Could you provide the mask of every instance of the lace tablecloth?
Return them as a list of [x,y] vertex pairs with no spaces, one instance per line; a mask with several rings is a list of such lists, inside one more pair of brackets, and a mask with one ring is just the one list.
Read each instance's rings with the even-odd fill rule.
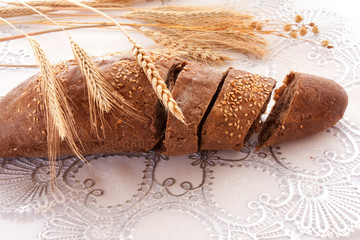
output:
[[[102,155],[86,157],[93,167],[84,166],[77,158],[67,158],[57,162],[58,182],[55,192],[50,191],[48,173],[48,161],[41,159],[0,159],[0,239],[198,239],[332,239],[360,239],[360,103],[360,46],[355,42],[360,39],[359,29],[350,28],[356,21],[349,21],[340,14],[356,16],[356,1],[317,1],[259,0],[177,1],[173,0],[164,4],[197,4],[220,3],[226,7],[263,10],[275,18],[291,18],[300,13],[307,22],[317,22],[322,32],[312,40],[328,39],[336,46],[330,50],[295,40],[282,40],[271,47],[271,55],[259,62],[243,58],[230,64],[239,68],[273,77],[281,81],[289,70],[312,73],[333,79],[345,87],[349,95],[349,106],[343,119],[333,127],[317,135],[261,151],[254,151],[255,137],[240,152],[216,151],[196,153],[186,156],[170,158],[151,153],[123,156],[106,156]],[[109,52],[125,50],[129,47],[120,32],[106,30],[72,30],[73,37],[94,56]],[[31,64],[36,63],[25,39],[0,43],[0,64]],[[66,35],[56,33],[37,37],[54,61],[71,58],[71,49],[66,44]],[[0,68],[1,83],[0,96],[10,89],[38,70],[34,69]],[[0,32],[2,36],[15,34],[3,25]],[[150,41],[134,34],[142,45],[147,45]],[[21,25],[25,31],[33,31],[38,27]],[[161,5],[156,1],[146,5]]]

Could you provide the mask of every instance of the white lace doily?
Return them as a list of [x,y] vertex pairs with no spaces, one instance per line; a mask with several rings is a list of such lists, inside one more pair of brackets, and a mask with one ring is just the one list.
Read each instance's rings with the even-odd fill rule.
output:
[[[359,104],[360,84],[360,46],[351,42],[346,21],[339,15],[326,10],[304,9],[293,9],[291,0],[224,0],[225,6],[241,9],[255,9],[265,11],[275,18],[291,18],[300,12],[306,22],[315,22],[322,32],[311,40],[329,39],[335,47],[329,50],[296,40],[281,40],[271,48],[271,55],[261,61],[250,59],[240,59],[231,64],[237,67],[274,77],[280,82],[289,70],[312,73],[333,79],[345,87],[349,95],[349,106],[343,119],[333,127],[317,135],[260,151],[255,151],[256,138],[251,139],[241,151],[208,151],[169,159],[151,152],[142,154],[107,156],[100,155],[87,157],[92,167],[84,166],[82,162],[74,158],[63,159],[57,163],[58,183],[54,192],[50,190],[48,174],[48,161],[41,159],[0,159],[0,214],[15,214],[19,218],[37,214],[45,218],[45,224],[38,234],[37,239],[191,239],[201,240],[206,239],[262,239],[266,240],[285,239],[327,239],[346,236],[360,230],[360,112]],[[34,60],[29,48],[14,47],[15,41],[0,43],[0,64],[32,64]],[[14,33],[2,27],[1,36]],[[20,69],[16,71],[28,74],[34,70]],[[6,68],[0,68],[0,72],[13,71]]]

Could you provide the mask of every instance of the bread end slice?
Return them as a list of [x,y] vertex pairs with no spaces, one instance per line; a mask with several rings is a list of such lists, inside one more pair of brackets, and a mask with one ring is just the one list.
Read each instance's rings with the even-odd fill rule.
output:
[[312,135],[322,131],[332,126],[342,118],[348,103],[348,97],[344,89],[338,84],[332,80],[308,74],[295,72],[291,72],[285,78],[283,86],[275,91],[274,99],[276,102],[272,109],[261,130],[258,137],[259,144],[256,149],[272,146],[284,142]]

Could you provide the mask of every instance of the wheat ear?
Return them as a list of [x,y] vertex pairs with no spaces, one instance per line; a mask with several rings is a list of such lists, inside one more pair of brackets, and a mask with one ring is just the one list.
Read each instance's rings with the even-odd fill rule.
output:
[[[14,7],[10,6],[3,6],[5,7],[0,7],[0,17],[6,18],[9,17],[14,17],[28,15],[32,14],[33,12],[32,10],[25,7],[17,6]],[[55,10],[51,7],[42,7],[40,6],[37,8],[44,12],[54,11]]]
[[24,2],[19,0],[16,1],[31,9],[56,25],[65,33],[66,33],[70,41],[74,57],[86,81],[88,96],[90,117],[91,129],[99,139],[98,128],[98,117],[100,121],[100,126],[103,132],[105,138],[104,114],[110,112],[112,108],[125,111],[125,113],[134,117],[142,121],[146,120],[134,112],[137,111],[126,102],[122,95],[115,90],[111,84],[111,81],[107,78],[103,72],[98,69],[93,62],[87,52],[74,41],[66,30],[59,24],[38,10]]
[[203,61],[209,61],[217,63],[221,63],[225,61],[230,59],[229,57],[219,52],[213,50],[209,47],[206,48],[205,46],[199,44],[195,44],[190,41],[186,41],[183,36],[174,36],[167,34],[163,32],[154,31],[149,29],[143,29],[145,30],[140,29],[141,32],[146,36],[152,39],[156,43],[157,43],[166,49],[168,53],[183,55],[195,59],[199,59]]
[[[219,8],[200,7],[182,6],[161,6],[163,7],[150,8],[146,8],[136,9],[121,16],[130,19],[149,19],[153,20],[155,19],[160,22],[172,23],[176,23],[189,19],[201,21],[210,18],[218,18],[239,16],[239,13],[230,10]],[[248,19],[252,17],[246,15],[242,15],[244,19]]]
[[[101,126],[102,131],[103,129],[103,136],[105,136],[104,131],[104,113],[109,113],[113,108],[120,110],[125,111],[125,113],[141,121],[145,122],[147,120],[145,118],[137,114],[135,109],[130,105],[129,105],[121,94],[114,90],[110,80],[106,77],[104,73],[97,68],[89,56],[80,46],[70,38],[72,50],[76,60],[79,65],[82,73],[85,78],[87,87],[89,104],[90,118],[92,124],[91,128],[97,135],[97,125],[98,127],[97,119],[99,115]],[[100,114],[97,114],[99,110]]]
[[44,51],[36,40],[1,17],[0,19],[13,28],[26,36],[31,46],[40,69],[40,90],[42,94],[46,113],[46,126],[47,134],[48,156],[51,164],[50,175],[50,179],[54,180],[56,176],[55,161],[59,154],[59,146],[60,140],[65,140],[75,155],[86,162],[86,161],[82,156],[79,149],[76,144],[76,140],[80,142],[80,140],[76,132],[74,119],[71,110],[69,103],[68,103],[66,94],[64,89],[52,68],[49,60],[46,56]]
[[74,0],[67,0],[79,6],[90,10],[100,14],[114,23],[124,34],[128,39],[132,46],[132,52],[139,64],[142,68],[150,82],[152,86],[158,97],[165,107],[179,120],[185,124],[185,118],[181,110],[176,102],[172,96],[171,92],[168,89],[165,82],[161,77],[152,60],[149,55],[143,47],[135,42],[127,33],[124,29],[118,22],[108,15],[96,9]]

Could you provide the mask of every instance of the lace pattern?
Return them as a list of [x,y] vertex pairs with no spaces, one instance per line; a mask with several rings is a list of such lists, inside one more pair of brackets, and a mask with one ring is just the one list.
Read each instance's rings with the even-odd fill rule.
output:
[[[340,122],[333,127],[313,137],[255,152],[256,139],[251,139],[241,151],[203,151],[186,156],[169,158],[152,152],[139,154],[105,156],[101,155],[86,157],[93,167],[84,166],[77,158],[65,158],[57,162],[57,183],[54,193],[50,188],[48,174],[48,161],[37,158],[29,159],[23,158],[0,159],[0,213],[30,214],[41,212],[45,219],[45,223],[37,239],[159,239],[265,239],[301,239],[306,236],[327,239],[349,235],[360,228],[360,157],[359,153],[360,139],[360,116],[349,110]],[[318,41],[329,39],[336,46],[330,50],[306,43],[287,39],[281,40],[271,50],[272,54],[262,61],[239,60],[238,64],[245,65],[250,69],[266,69],[265,73],[277,79],[289,70],[298,68],[302,71],[319,72],[337,81],[350,93],[360,88],[360,47],[350,41],[346,21],[340,15],[324,10],[304,9],[294,10],[290,0],[234,0],[225,2],[227,7],[233,6],[246,9],[260,8],[280,18],[290,18],[300,13],[307,22],[315,22],[323,30],[311,40]],[[0,63],[25,63],[32,60],[26,50],[10,51],[12,42],[0,43]],[[292,59],[293,53],[300,52],[301,63]]]

